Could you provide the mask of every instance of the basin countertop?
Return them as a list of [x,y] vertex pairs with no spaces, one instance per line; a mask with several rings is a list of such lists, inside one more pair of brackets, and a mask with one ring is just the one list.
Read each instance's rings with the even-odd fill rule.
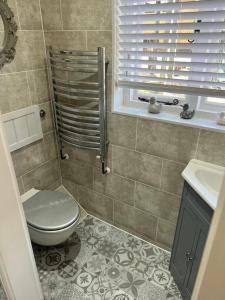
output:
[[214,210],[216,209],[220,190],[225,172],[225,168],[217,165],[194,159],[192,159],[182,173],[182,176],[185,180],[208,205]]

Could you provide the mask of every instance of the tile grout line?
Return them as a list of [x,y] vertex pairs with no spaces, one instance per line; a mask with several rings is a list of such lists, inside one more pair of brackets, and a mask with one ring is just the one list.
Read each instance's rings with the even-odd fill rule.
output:
[[139,118],[136,118],[136,122],[135,135],[135,148],[134,146],[136,152],[137,149],[137,144],[138,136],[138,132]]
[[85,42],[86,50],[88,50],[88,35],[87,30],[84,31],[85,35]]
[[63,20],[62,9],[62,0],[59,0],[60,12],[61,26],[63,32],[64,30]]
[[[29,82],[28,74],[28,70],[26,73],[26,78],[28,90],[29,98],[30,101],[29,102],[31,106],[33,104],[33,100],[31,94],[31,90]],[[35,91],[36,93],[36,90]]]
[[134,208],[136,208],[136,196],[135,198],[137,187],[137,181],[135,181],[134,184],[134,193],[133,197],[134,195],[133,204]]
[[125,230],[121,228],[116,226],[116,225],[111,224],[108,222],[104,220],[100,219],[100,218],[93,215],[89,212],[88,215],[89,215],[108,225],[113,227],[114,228],[118,230],[134,237],[146,243],[148,243],[168,253],[169,254],[172,252],[170,251],[165,249],[146,240],[145,239],[138,236]]
[[36,170],[49,163],[50,162],[57,161],[57,157],[56,157],[54,158],[53,158],[43,162],[35,167],[35,168],[30,169],[30,170],[25,172],[25,173],[18,176],[18,177],[22,177]]
[[156,229],[155,236],[155,240],[157,243],[158,239],[158,234],[159,222],[159,218],[157,218]]
[[[113,159],[111,162],[111,170],[110,174],[114,174],[114,175],[123,179],[134,183],[136,182],[149,188],[151,188],[157,191],[162,192],[163,192],[172,196],[180,197],[180,195],[178,194],[173,193],[165,190],[159,187],[153,186],[149,184],[142,182],[137,179],[133,179],[129,177],[127,177],[116,172],[113,172]],[[88,162],[82,160],[76,159],[71,158],[72,162],[72,163],[76,163],[73,161],[78,161],[87,165],[88,166],[93,167],[95,169],[99,170],[100,173],[100,166],[96,166]],[[47,103],[46,101],[45,103]],[[108,196],[107,194],[106,196]]]
[[[54,123],[54,118],[53,121],[53,131],[55,142],[54,140],[55,144],[56,152],[58,163],[59,172],[60,178],[61,184],[62,182],[62,173],[60,159],[60,154],[58,142],[58,139],[55,126]],[[42,12],[41,7],[41,0],[37,0],[39,1],[39,7],[41,18],[42,33],[44,45],[45,60],[45,64],[47,63],[47,51],[45,35],[43,20]],[[47,85],[49,80],[47,76]],[[47,70],[47,65],[45,65],[45,70],[46,68]],[[50,106],[51,104],[52,98],[51,100],[50,98]],[[49,88],[48,86],[48,90],[49,92]],[[48,70],[47,71],[48,73]]]
[[160,185],[159,189],[162,190],[163,174],[164,161],[162,158],[162,164],[160,172]]
[[203,130],[199,129],[197,140],[195,153],[194,158],[197,159],[198,152],[199,148],[198,150],[199,146],[201,131]]
[[182,165],[186,165],[186,162],[181,162],[166,158],[154,155],[155,154],[148,154],[150,153],[143,152],[130,148],[120,145],[115,144],[112,146],[118,147],[116,148],[120,148],[124,150],[136,152],[136,153],[148,156],[151,156],[153,158],[159,159],[175,163],[176,164]]
[[45,71],[46,69],[47,68],[42,68],[32,69],[32,68],[30,69],[18,71],[9,72],[1,73],[0,72],[0,76],[12,75],[24,73],[32,71]]
[[[143,210],[137,207],[134,207],[134,206],[120,200],[104,194],[100,192],[93,190],[93,192],[100,196],[104,196],[112,200],[128,206],[131,208],[135,208],[137,211],[150,215],[152,217],[156,218],[157,220],[160,219],[164,221],[174,225],[175,223],[170,220],[162,218],[162,217],[157,216],[150,212],[145,210]],[[92,189],[91,188],[84,185],[79,184],[84,190],[88,191],[92,191]],[[72,182],[76,184],[75,182],[71,181],[72,180],[64,176],[64,178],[67,180]]]

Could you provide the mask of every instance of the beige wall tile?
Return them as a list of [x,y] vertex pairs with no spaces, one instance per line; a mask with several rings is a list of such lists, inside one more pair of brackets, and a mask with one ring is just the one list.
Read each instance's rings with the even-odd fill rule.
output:
[[174,237],[175,233],[176,225],[167,221],[159,219],[159,221],[157,231],[157,242],[158,242],[169,247],[172,247]]
[[175,194],[181,195],[183,188],[183,179],[181,175],[181,174],[185,167],[185,165],[171,161],[164,160],[163,162],[162,179],[162,187],[161,185],[162,190]]
[[26,174],[22,176],[22,178],[24,186],[24,190],[27,191],[32,188],[43,189],[47,189],[51,186],[56,182],[58,183],[60,179],[60,174],[59,169],[58,160],[54,159],[56,160],[49,161],[46,163]]
[[0,110],[4,113],[10,112],[19,109],[23,108],[31,104],[28,85],[27,80],[26,73],[24,72],[22,73],[11,74],[5,75],[0,75],[0,84],[1,88],[0,99]]
[[77,200],[78,198],[78,188],[77,184],[76,184],[73,182],[67,179],[63,178],[62,177],[62,182],[63,186],[67,189],[69,193],[71,193],[73,197]]
[[7,0],[7,2],[10,8],[13,12],[15,21],[18,27],[18,31],[20,28],[18,18],[18,12],[16,2],[16,0]]
[[[17,13],[16,0],[8,0],[9,6],[12,7],[15,17],[19,29],[23,29],[17,32],[18,40],[16,47],[16,55],[14,60],[9,64],[5,65],[1,71],[0,82],[1,87],[0,104],[0,110],[4,113],[23,108],[32,104],[37,104],[49,101],[47,80],[45,68],[45,57],[44,38],[41,23],[41,18],[39,1],[33,0],[17,0],[18,7],[19,19]],[[55,187],[62,181],[58,178],[53,179],[59,170],[50,166],[46,169],[42,166],[48,161],[57,158],[54,137],[51,133],[44,136],[44,139],[23,148],[12,153],[16,173],[18,176],[18,183],[20,188],[20,192],[24,192],[21,178],[23,175],[26,185],[26,189],[36,183],[42,186],[46,186],[44,180],[49,183],[50,189]],[[49,105],[47,102],[39,107],[47,110],[47,116],[43,123],[43,132],[49,132],[52,128]],[[5,73],[13,73],[11,74],[3,74]],[[45,173],[48,176],[45,178]]]
[[29,31],[18,31],[17,33],[18,39],[16,47],[16,54],[14,60],[10,64],[6,64],[0,72],[5,73],[18,72],[28,70],[42,69],[45,68],[45,55],[44,40],[42,31],[38,30],[39,31],[27,30]]
[[114,206],[114,220],[115,224],[120,226],[120,225],[130,229],[144,236],[153,240],[155,239],[156,234],[157,218],[146,212],[143,212],[133,207],[121,202],[117,201],[115,201]]
[[111,173],[107,175],[102,175],[100,169],[95,169],[94,172],[94,178],[93,189],[98,192],[105,194],[111,197],[127,203],[131,205],[133,205],[134,201],[134,192],[135,182],[130,180]]
[[55,138],[55,134],[53,132],[49,132],[44,135],[43,141],[42,145],[40,142],[40,148],[41,146],[40,152],[43,153],[44,161],[52,160],[53,159],[57,157],[56,144]]
[[117,173],[121,175],[144,183],[151,186],[160,187],[160,180],[162,164],[162,160],[159,158],[150,155],[144,154],[130,150],[126,148],[121,147],[113,146],[113,155],[112,153],[113,161],[113,172]]
[[[59,178],[59,179],[50,185],[49,185],[47,189],[49,190],[53,190],[53,191],[58,189],[62,184],[61,179],[61,175]],[[60,172],[58,173],[60,174]]]
[[53,133],[50,133],[45,135],[43,139],[32,144],[28,146],[22,148],[16,151],[12,152],[12,157],[16,174],[18,176],[22,175],[27,172],[38,167],[41,164],[49,160],[51,160],[57,157],[54,137]]
[[111,0],[85,0],[87,1],[79,0],[74,1],[72,0],[62,0],[62,10],[63,24],[63,28],[68,30],[100,30],[98,29],[110,30],[112,26]]
[[136,207],[144,211],[149,211],[152,215],[174,222],[174,224],[177,220],[178,213],[180,204],[180,197],[163,192],[137,182],[136,186],[135,195],[135,207]]
[[60,0],[42,0],[40,1],[41,5],[41,13],[42,11],[43,24],[44,30],[58,30],[62,29],[62,24],[60,6]]
[[188,163],[190,159],[194,157],[196,150],[199,130],[195,128],[187,127],[184,126],[158,122],[141,119],[138,120],[137,135],[137,150],[143,152],[169,159],[180,162]]
[[53,115],[51,107],[50,102],[47,102],[39,105],[39,109],[42,110],[42,109],[46,112],[46,116],[43,118],[41,120],[42,127],[43,133],[46,133],[50,131],[53,131],[53,124],[52,113]]
[[124,116],[116,114],[111,114],[109,113],[108,123],[109,137],[110,143],[117,145],[124,146],[133,149],[135,149],[136,137],[136,130],[137,120],[136,118]]
[[98,152],[96,151],[92,151],[81,149],[76,148],[69,145],[65,145],[64,152],[68,154],[71,160],[77,160],[82,161],[86,163],[88,163],[94,166],[95,165],[99,167],[100,167],[100,163],[98,159],[96,159],[96,157],[98,154]]
[[46,45],[48,46],[52,46],[54,48],[72,50],[85,50],[86,48],[86,33],[81,31],[56,31],[54,32],[45,32]]
[[109,60],[109,63],[108,74],[111,74],[112,72],[112,32],[110,31],[87,31],[87,49],[90,50],[95,50],[99,47],[105,47],[106,49],[106,56]]
[[78,186],[78,200],[81,205],[89,212],[93,213],[95,215],[102,217],[107,220],[113,220],[113,200],[110,198],[99,193],[94,192],[81,186]]
[[15,0],[17,1],[17,5],[19,18],[20,25],[22,30],[41,30],[42,28],[41,19],[41,15],[39,1],[37,0]]
[[49,89],[48,84],[47,73],[45,69],[41,70],[29,71],[27,72],[28,76],[28,82],[31,96],[32,102],[32,104],[37,104],[49,101]]
[[224,133],[212,132],[214,131],[201,130],[197,153],[197,159],[216,164],[223,166],[225,166],[225,135]]
[[70,161],[72,160],[62,160],[61,163],[62,177],[71,181],[72,181],[77,184],[83,185],[87,187],[93,187],[93,167],[89,165],[86,163],[76,160]]

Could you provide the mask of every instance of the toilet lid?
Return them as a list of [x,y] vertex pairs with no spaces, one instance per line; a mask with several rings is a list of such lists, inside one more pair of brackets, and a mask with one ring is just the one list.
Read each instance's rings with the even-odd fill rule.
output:
[[43,230],[49,231],[58,230],[65,228],[69,226],[77,220],[79,216],[79,207],[75,200],[70,196],[66,194],[60,192],[54,191],[44,191],[39,192],[23,203],[26,219],[28,224],[38,229]]

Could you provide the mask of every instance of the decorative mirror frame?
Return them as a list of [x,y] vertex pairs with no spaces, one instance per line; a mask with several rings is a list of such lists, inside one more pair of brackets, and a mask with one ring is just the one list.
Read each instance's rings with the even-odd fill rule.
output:
[[15,21],[13,12],[12,11],[9,7],[7,3],[7,0],[0,0],[0,17],[2,17],[4,28],[4,37],[2,50],[0,50],[0,68],[2,68],[6,63],[10,63],[14,58],[16,53],[15,47],[17,42],[17,38],[16,34],[17,30],[17,25]]

